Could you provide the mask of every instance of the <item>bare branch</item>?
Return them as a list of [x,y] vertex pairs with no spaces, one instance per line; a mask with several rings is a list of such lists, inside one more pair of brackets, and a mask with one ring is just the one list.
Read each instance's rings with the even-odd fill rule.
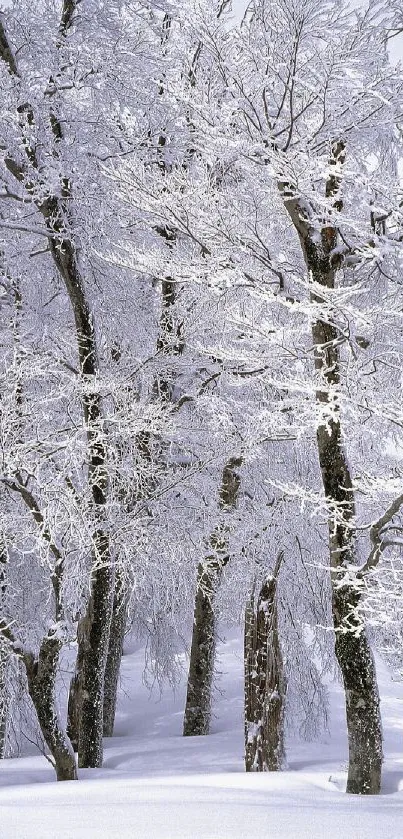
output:
[[0,57],[7,65],[10,75],[18,77],[19,76],[16,62],[8,40],[5,28],[4,21],[5,16],[4,12],[0,12]]
[[403,504],[403,493],[392,502],[385,512],[370,528],[370,537],[372,548],[365,564],[360,569],[357,574],[357,578],[361,579],[372,569],[377,566],[381,558],[383,551],[389,546],[393,544],[393,541],[383,539],[383,532],[386,526],[399,511]]
[[43,537],[49,544],[49,548],[58,562],[62,562],[62,553],[52,539],[48,526],[46,525],[44,517],[40,509],[39,505],[34,496],[26,486],[18,478],[17,480],[5,478],[0,478],[2,483],[14,492],[19,494],[32,514],[35,521],[41,529],[41,533]]

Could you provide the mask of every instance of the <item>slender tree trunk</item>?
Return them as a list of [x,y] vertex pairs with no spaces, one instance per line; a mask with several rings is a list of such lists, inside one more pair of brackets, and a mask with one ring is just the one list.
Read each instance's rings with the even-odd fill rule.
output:
[[[26,159],[24,163],[7,155],[4,162],[8,170],[25,188],[28,196],[43,218],[48,236],[49,250],[55,266],[66,289],[73,312],[82,386],[82,410],[88,444],[88,479],[92,498],[93,516],[93,559],[90,597],[79,641],[83,648],[78,657],[81,669],[77,676],[74,694],[77,699],[80,712],[73,715],[80,723],[78,742],[80,766],[96,767],[102,765],[103,699],[103,684],[113,600],[114,574],[105,516],[108,488],[108,478],[106,462],[106,448],[101,399],[98,388],[99,368],[93,314],[87,297],[84,279],[80,269],[71,210],[72,200],[72,184],[68,177],[61,177],[57,192],[49,193],[49,186],[39,164],[35,146],[24,135],[26,125],[35,126],[35,111],[27,101],[18,111]],[[57,99],[53,98],[49,105],[49,124],[53,142],[53,159],[62,167],[60,143],[63,139],[62,122],[56,114]],[[17,85],[21,79],[18,66],[1,19],[0,20],[0,56],[5,62]],[[65,40],[72,25],[79,0],[64,0],[58,32],[58,45]]]
[[[10,295],[10,323],[14,339],[15,357],[15,415],[13,421],[13,429],[19,443],[23,443],[22,430],[22,406],[23,398],[21,364],[21,333],[22,299],[19,279],[11,276],[3,263],[4,255],[0,250],[0,273],[9,281]],[[6,752],[7,742],[8,721],[10,708],[10,696],[8,682],[8,673],[10,662],[10,653],[3,649],[0,653],[0,759],[4,758]],[[6,538],[3,532],[0,532],[0,595],[1,613],[3,614],[6,606],[7,594],[7,579],[9,560]]]
[[103,568],[98,568],[93,576],[90,599],[85,617],[82,624],[79,642],[85,649],[81,657],[82,669],[78,674],[79,680],[79,706],[78,761],[80,767],[101,767],[103,760],[103,725],[104,679],[108,649],[112,604],[113,582],[113,570],[109,561]]
[[[103,731],[103,701],[104,677],[108,647],[114,588],[114,574],[108,535],[105,529],[105,507],[107,499],[108,481],[106,462],[106,444],[104,435],[101,400],[96,384],[98,368],[95,333],[91,311],[88,304],[73,245],[67,240],[61,242],[50,236],[50,249],[56,264],[65,282],[75,317],[77,342],[84,388],[82,398],[83,414],[87,430],[89,457],[88,477],[93,501],[94,532],[93,537],[93,566],[91,576],[91,591],[85,616],[81,623],[78,642],[79,646],[77,662],[80,669],[76,675],[70,700],[71,718],[79,719],[78,747],[80,767],[98,767],[102,765],[103,755],[102,735]],[[50,206],[42,209],[46,222],[54,229],[58,222],[61,212],[56,199],[49,200]],[[75,701],[79,704],[77,709],[72,708]],[[91,393],[91,382],[95,388]]]
[[[72,720],[79,720],[78,745],[80,767],[98,767],[102,765],[103,753],[102,737],[103,729],[103,703],[104,677],[108,647],[114,588],[114,574],[108,534],[105,529],[105,506],[107,501],[108,481],[106,462],[106,443],[104,434],[101,400],[96,384],[98,369],[95,333],[91,311],[88,304],[73,245],[67,239],[62,242],[50,236],[50,249],[56,264],[65,282],[75,317],[77,342],[83,383],[82,408],[87,431],[89,454],[88,476],[93,502],[94,531],[93,536],[93,566],[91,576],[91,591],[85,616],[81,622],[78,642],[79,646],[77,661],[78,667],[69,702],[71,715],[70,726],[76,740],[77,735]],[[56,199],[50,201],[50,206],[42,209],[47,224],[55,228],[61,212]],[[91,382],[95,388],[91,393]],[[78,707],[73,708],[75,701]]]
[[3,650],[0,654],[0,760],[5,757],[7,741],[7,726],[9,711],[9,697],[7,687],[8,654]]
[[[9,696],[7,688],[7,672],[9,660],[9,656],[7,650],[1,650],[0,655],[0,759],[4,759],[7,739],[7,725],[9,706]],[[6,574],[8,559],[6,544],[2,534],[0,534],[0,601],[2,606],[7,591]]]
[[212,691],[216,645],[216,623],[214,609],[214,594],[219,582],[221,568],[218,561],[209,558],[199,565],[195,601],[193,630],[188,678],[183,732],[184,736],[205,735],[209,733],[211,716]]
[[[220,584],[222,572],[229,559],[227,542],[225,530],[217,530],[212,534],[210,542],[213,552],[199,565],[197,578],[192,639],[183,732],[184,736],[204,735],[209,733],[211,716],[212,691],[216,648],[216,621],[214,605],[215,597]],[[219,507],[223,511],[235,508],[238,501],[240,482],[238,470],[242,463],[242,457],[234,457],[229,459],[223,469],[219,501]]]
[[[315,366],[318,377],[317,402],[321,412],[321,418],[317,431],[318,454],[324,489],[329,511],[329,534],[333,616],[335,632],[335,653],[342,675],[345,690],[349,756],[347,792],[359,794],[375,794],[380,792],[382,759],[382,733],[378,689],[373,658],[366,632],[357,613],[360,594],[353,582],[346,582],[348,568],[357,563],[354,530],[355,505],[351,476],[343,444],[340,414],[340,333],[333,321],[336,315],[329,311],[327,319],[319,318],[311,325],[315,352]],[[306,211],[297,197],[293,197],[288,185],[280,184],[286,207],[298,233],[306,264],[312,281],[327,290],[334,289],[338,257],[337,252],[338,232],[334,222],[329,221],[323,226],[318,240],[317,230],[311,227]],[[340,183],[340,173],[345,157],[344,143],[334,143],[330,164],[331,170],[326,186],[326,198],[336,198]],[[324,305],[325,300],[317,289],[312,295],[314,305]],[[341,211],[341,200],[334,200],[332,212]]]
[[[329,507],[329,535],[333,617],[336,636],[335,645],[336,657],[342,673],[346,700],[346,713],[349,747],[349,764],[347,792],[361,794],[375,794],[380,792],[382,759],[382,734],[378,690],[374,662],[366,632],[357,615],[360,595],[353,583],[344,583],[346,568],[356,563],[356,554],[353,524],[355,509],[351,476],[342,440],[339,406],[337,395],[340,380],[339,367],[338,333],[336,328],[327,322],[318,319],[313,325],[313,337],[315,348],[315,364],[323,383],[317,393],[318,404],[324,408],[332,400],[332,411],[325,424],[319,426],[317,432],[318,452],[323,484]],[[333,287],[334,272],[325,273],[316,271],[313,275],[316,280],[320,277],[323,284]],[[318,261],[311,256],[311,269],[318,266]],[[316,294],[313,302],[319,302]]]
[[62,729],[56,707],[55,692],[55,683],[61,643],[56,637],[48,636],[42,641],[38,658],[28,655],[23,656],[27,676],[29,693],[35,708],[41,730],[46,743],[54,760],[57,778],[58,781],[77,780],[77,772],[73,748],[66,734]]
[[[67,723],[67,734],[71,742],[74,751],[78,753],[78,743],[81,711],[80,706],[80,686],[79,675],[82,671],[82,663],[79,662],[79,657],[82,647],[79,645],[77,653],[75,673],[70,682],[68,700]],[[79,634],[80,623],[77,633]]]
[[116,709],[117,691],[127,619],[128,593],[124,580],[117,574],[109,641],[108,653],[105,672],[104,691],[103,730],[104,736],[111,737],[113,734]]
[[[317,433],[319,459],[324,487],[330,510],[329,525],[330,558],[332,591],[332,607],[335,632],[335,653],[342,675],[346,700],[346,714],[349,748],[349,763],[347,792],[359,794],[376,794],[380,792],[382,760],[382,732],[377,682],[374,662],[365,628],[357,615],[360,595],[353,583],[344,583],[346,568],[356,563],[355,541],[353,533],[354,501],[351,476],[342,443],[340,420],[333,417],[326,425],[319,426]],[[337,333],[333,326],[319,321],[313,326],[313,336],[317,346],[316,363],[330,388],[339,379],[338,366]],[[328,400],[329,391],[320,390],[317,395],[320,404]]]
[[246,771],[276,771],[282,769],[284,762],[284,714],[286,686],[279,635],[277,607],[277,583],[282,557],[281,553],[276,564],[275,573],[264,582],[256,602],[253,592],[245,614],[245,761]]

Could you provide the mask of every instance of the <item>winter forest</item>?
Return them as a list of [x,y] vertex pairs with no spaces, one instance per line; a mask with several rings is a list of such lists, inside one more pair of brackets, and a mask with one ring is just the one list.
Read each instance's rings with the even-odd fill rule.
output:
[[[214,839],[323,837],[324,824],[303,828],[308,801],[350,839],[399,839],[403,834],[403,248],[403,69],[390,53],[403,34],[402,0],[370,0],[356,7],[339,0],[113,0],[11,0],[0,7],[0,779],[4,839],[99,837]],[[181,827],[170,807],[196,773],[218,776],[232,778],[232,804],[216,782],[203,804],[216,816]],[[152,748],[158,753],[163,708],[175,716],[175,737],[159,753],[159,771],[177,779],[163,800],[160,786],[145,802]],[[332,726],[334,695],[338,703],[339,762],[321,765],[311,785],[293,757],[293,742],[304,766],[321,762]],[[110,827],[83,826],[83,808],[123,789]],[[130,750],[159,712],[134,773],[119,768],[118,744],[124,752],[130,716]],[[225,724],[235,707],[236,764],[224,762]],[[299,821],[282,823],[274,803],[283,790]],[[226,812],[243,802],[249,821],[226,825]],[[385,719],[379,673],[395,701],[392,717]],[[237,685],[232,692],[225,655],[232,648],[237,662]],[[45,822],[28,826],[46,790]],[[389,765],[385,737],[393,716],[393,764]],[[67,806],[78,809],[78,827],[69,828]],[[143,691],[141,700],[128,701],[131,689]],[[18,823],[20,807],[27,808],[27,822]]]

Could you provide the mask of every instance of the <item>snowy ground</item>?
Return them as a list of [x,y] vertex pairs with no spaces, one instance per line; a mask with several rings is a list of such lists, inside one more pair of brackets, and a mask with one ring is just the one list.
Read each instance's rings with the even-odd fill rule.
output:
[[124,656],[122,690],[115,737],[106,742],[104,769],[81,771],[81,783],[54,783],[53,771],[44,758],[39,756],[0,761],[0,839],[179,839],[341,839],[403,839],[403,684],[393,681],[385,665],[378,664],[385,734],[385,761],[383,794],[378,797],[356,797],[343,794],[347,749],[341,691],[335,686],[332,698],[333,711],[330,735],[313,744],[291,743],[288,748],[289,770],[278,774],[246,775],[243,770],[242,691],[242,665],[239,641],[232,634],[220,651],[221,684],[226,693],[217,696],[213,732],[208,738],[181,738],[183,690],[174,697],[167,692],[161,700],[151,697],[141,681],[143,658],[141,649]]

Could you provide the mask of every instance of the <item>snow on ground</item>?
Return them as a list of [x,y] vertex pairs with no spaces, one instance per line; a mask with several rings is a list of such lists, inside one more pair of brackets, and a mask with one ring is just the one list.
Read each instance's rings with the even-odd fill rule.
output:
[[174,696],[167,690],[161,699],[149,693],[142,683],[143,651],[135,648],[124,656],[121,693],[115,736],[105,742],[105,761],[103,770],[81,770],[81,782],[59,783],[53,782],[54,772],[43,757],[35,756],[0,761],[0,839],[180,839],[341,839],[403,839],[403,684],[393,681],[385,664],[378,663],[385,734],[385,761],[383,795],[376,797],[347,796],[344,792],[347,749],[341,689],[332,686],[332,717],[330,734],[313,743],[291,742],[288,747],[288,770],[282,773],[246,775],[243,771],[242,672],[241,643],[233,632],[220,648],[221,691],[216,698],[213,731],[209,737],[185,738],[181,736],[184,687]]

